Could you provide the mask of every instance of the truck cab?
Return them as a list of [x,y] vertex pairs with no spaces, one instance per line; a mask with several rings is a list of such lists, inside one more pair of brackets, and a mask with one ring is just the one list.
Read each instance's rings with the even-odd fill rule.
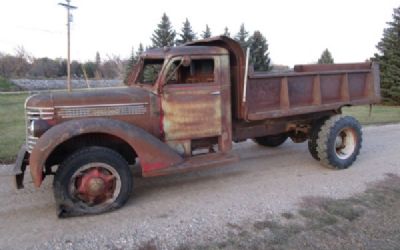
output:
[[226,49],[218,47],[202,46],[189,47],[189,46],[151,50],[144,53],[133,76],[132,85],[147,89],[159,97],[160,119],[160,139],[186,157],[192,156],[197,149],[204,148],[214,150],[213,145],[218,144],[217,151],[228,152],[231,148],[232,129],[231,124],[231,108],[230,101],[231,95],[229,53]]

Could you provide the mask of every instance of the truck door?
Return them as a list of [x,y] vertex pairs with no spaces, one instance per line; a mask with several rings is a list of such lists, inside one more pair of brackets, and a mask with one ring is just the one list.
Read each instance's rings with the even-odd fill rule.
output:
[[[220,139],[224,129],[223,118],[222,91],[220,75],[216,69],[219,65],[220,61],[218,56],[212,56],[208,57],[191,57],[191,59],[178,57],[168,63],[163,86],[162,87],[162,93],[161,104],[163,113],[162,122],[164,137],[167,142],[179,141],[187,143],[195,139],[208,138],[217,140],[220,145]],[[225,115],[230,116],[230,111]],[[181,63],[186,60],[186,63]]]

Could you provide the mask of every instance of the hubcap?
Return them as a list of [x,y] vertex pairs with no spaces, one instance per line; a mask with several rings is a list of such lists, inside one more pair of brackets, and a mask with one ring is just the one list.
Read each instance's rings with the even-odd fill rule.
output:
[[355,131],[351,128],[343,128],[337,135],[335,141],[335,148],[337,157],[341,159],[346,159],[348,158],[353,154],[356,147],[356,136]]
[[83,166],[76,171],[72,177],[69,186],[70,194],[77,199],[91,206],[103,206],[112,203],[118,196],[120,192],[121,187],[121,183],[120,176],[113,167],[107,164],[103,163],[90,163]]

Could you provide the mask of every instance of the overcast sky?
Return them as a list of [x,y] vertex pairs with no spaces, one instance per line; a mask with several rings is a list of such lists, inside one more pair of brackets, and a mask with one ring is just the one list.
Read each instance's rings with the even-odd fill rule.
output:
[[[133,45],[136,49],[140,41],[145,45],[151,44],[150,37],[165,11],[176,29],[179,33],[185,18],[189,19],[195,32],[200,35],[208,23],[214,36],[222,33],[226,25],[232,34],[237,33],[241,23],[251,32],[257,29],[265,35],[268,41],[270,54],[273,63],[293,66],[295,64],[316,62],[323,50],[327,48],[331,51],[336,63],[364,61],[372,56],[376,51],[375,46],[380,39],[387,21],[391,20],[393,9],[400,6],[399,0],[330,0],[300,0],[229,1],[215,0],[187,1],[170,0],[166,1],[150,0],[133,1],[129,0],[106,1],[102,0],[72,0],[71,4],[79,6],[73,13],[74,17],[71,30],[72,58],[82,61],[94,60],[96,51],[99,51],[103,59],[114,54],[127,59]],[[0,52],[14,53],[16,46],[22,46],[35,57],[66,57],[66,10],[57,4],[63,0],[2,0],[0,19]]]

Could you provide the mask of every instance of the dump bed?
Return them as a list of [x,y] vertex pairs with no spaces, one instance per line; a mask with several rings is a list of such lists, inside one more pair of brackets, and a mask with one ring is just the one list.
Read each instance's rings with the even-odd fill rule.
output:
[[246,89],[242,104],[244,107],[246,120],[260,120],[308,113],[329,110],[334,110],[347,105],[355,105],[376,103],[380,101],[379,69],[378,65],[374,63],[362,63],[358,64],[342,64],[320,65],[299,65],[295,67],[294,72],[282,73],[250,73],[244,85]]
[[347,105],[357,105],[377,103],[380,101],[380,91],[379,68],[377,64],[373,63],[310,65],[299,65],[295,67],[293,72],[283,73],[257,73],[246,71],[246,57],[243,50],[237,42],[225,36],[220,36],[188,43],[184,46],[200,45],[205,46],[218,46],[227,49],[230,55],[230,68],[232,91],[232,114],[234,119],[238,121],[243,120],[252,121],[289,116],[328,110],[334,110]]

